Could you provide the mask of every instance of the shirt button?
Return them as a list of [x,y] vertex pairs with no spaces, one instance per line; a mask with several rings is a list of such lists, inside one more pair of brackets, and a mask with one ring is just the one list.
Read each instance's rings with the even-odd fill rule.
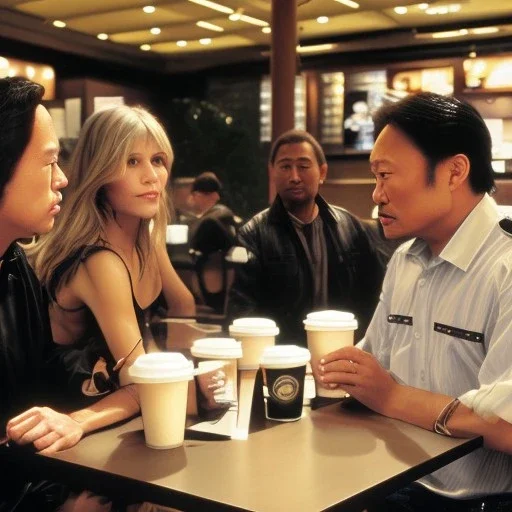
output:
[[416,339],[420,339],[421,338],[421,334],[418,332],[416,332],[415,331],[414,336]]
[[425,284],[426,280],[422,278],[422,279],[419,280],[418,283],[420,287],[423,287]]
[[424,370],[421,370],[420,375],[421,380],[424,381],[425,379],[425,374]]

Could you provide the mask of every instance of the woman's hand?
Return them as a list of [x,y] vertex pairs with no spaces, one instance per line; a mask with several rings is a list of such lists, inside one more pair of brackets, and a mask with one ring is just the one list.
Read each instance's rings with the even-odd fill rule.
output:
[[217,402],[216,398],[225,394],[225,382],[226,376],[222,369],[218,369],[207,373],[201,374],[197,376],[198,386],[200,390],[202,405],[205,409],[210,410],[216,409],[223,406]]
[[58,412],[48,407],[34,407],[11,419],[7,424],[6,430],[8,439],[20,445],[33,443],[34,447],[40,452],[44,454],[54,453],[64,449],[70,448],[79,442],[84,434],[84,432],[80,424],[69,416]]

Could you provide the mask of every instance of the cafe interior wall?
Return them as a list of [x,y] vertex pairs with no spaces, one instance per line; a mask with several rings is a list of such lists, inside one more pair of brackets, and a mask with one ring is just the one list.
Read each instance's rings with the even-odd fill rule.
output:
[[[259,142],[259,89],[262,75],[268,74],[268,61],[245,63],[191,73],[169,74],[147,70],[135,72],[133,68],[69,54],[63,51],[44,49],[25,43],[0,38],[0,53],[52,65],[56,70],[57,85],[77,79],[89,79],[103,84],[108,88],[110,83],[129,90],[141,90],[144,100],[167,127],[177,154],[172,177],[191,177],[205,170],[211,170],[217,173],[225,185],[225,201],[242,217],[247,218],[268,204],[268,179],[266,165],[269,146]],[[303,58],[298,72],[305,71],[382,67],[420,60],[466,57],[471,47],[470,43],[448,43],[443,45],[370,51]],[[328,161],[330,169],[328,181],[321,190],[327,200],[345,207],[362,217],[368,217],[371,210],[371,187],[363,181],[368,179],[367,155],[348,156],[341,154],[328,154]],[[501,53],[504,41],[480,41],[479,48],[484,54]],[[511,187],[504,186],[502,191],[511,205],[512,197],[508,198]],[[352,187],[345,187],[347,178],[355,180]]]

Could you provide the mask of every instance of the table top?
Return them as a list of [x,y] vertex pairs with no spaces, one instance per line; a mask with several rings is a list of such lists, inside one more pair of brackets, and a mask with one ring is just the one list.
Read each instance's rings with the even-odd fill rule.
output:
[[152,501],[184,509],[278,511],[288,510],[317,511],[335,508],[342,510],[361,510],[370,503],[474,450],[482,445],[482,439],[463,440],[444,437],[411,425],[384,417],[366,410],[341,408],[339,403],[313,411],[306,408],[301,420],[290,423],[267,422],[261,430],[251,433],[247,440],[209,441],[186,440],[184,446],[171,450],[156,450],[145,447],[141,419],[137,418],[123,425],[88,436],[72,449],[50,456],[44,456],[46,467],[60,470],[59,477],[66,479],[70,475],[80,476],[84,485],[110,493],[116,490],[136,496],[138,500]]

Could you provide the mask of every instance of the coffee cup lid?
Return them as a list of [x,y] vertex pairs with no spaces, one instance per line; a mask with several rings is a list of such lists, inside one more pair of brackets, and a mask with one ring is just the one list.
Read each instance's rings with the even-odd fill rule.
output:
[[229,332],[231,336],[241,335],[264,336],[274,336],[279,334],[279,329],[274,321],[268,318],[247,317],[243,318],[235,319],[229,327]]
[[305,348],[294,345],[276,345],[276,346],[265,347],[260,361],[260,365],[266,368],[281,368],[301,366],[306,364],[311,358],[309,350]]
[[232,338],[202,338],[194,341],[191,350],[191,354],[196,357],[213,358],[233,359],[242,357],[242,350],[241,343]]
[[172,352],[163,352],[157,353],[144,354],[138,357],[129,369],[129,375],[134,383],[161,383],[174,382],[193,379],[194,372],[193,363],[185,358],[184,354]]
[[353,313],[343,311],[331,310],[326,310],[309,313],[304,321],[306,331],[307,330],[356,330],[358,325]]

